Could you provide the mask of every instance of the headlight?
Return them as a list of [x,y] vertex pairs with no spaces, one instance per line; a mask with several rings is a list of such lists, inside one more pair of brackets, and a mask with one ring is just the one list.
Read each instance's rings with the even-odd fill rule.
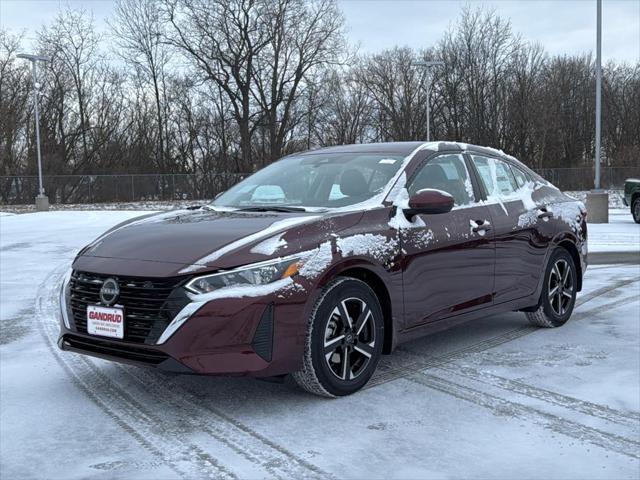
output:
[[185,287],[189,291],[199,294],[207,293],[222,288],[231,286],[252,285],[263,285],[292,276],[297,274],[303,263],[300,257],[291,257],[284,259],[280,259],[257,263],[224,272],[198,277],[191,280]]

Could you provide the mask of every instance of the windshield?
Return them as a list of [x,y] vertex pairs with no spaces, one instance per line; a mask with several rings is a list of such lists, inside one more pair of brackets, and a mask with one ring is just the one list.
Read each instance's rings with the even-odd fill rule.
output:
[[277,208],[316,207],[329,208],[351,206],[365,201],[380,193],[400,168],[405,156],[373,153],[329,153],[303,155],[284,158],[259,171],[231,188],[215,200],[213,205],[246,209]]

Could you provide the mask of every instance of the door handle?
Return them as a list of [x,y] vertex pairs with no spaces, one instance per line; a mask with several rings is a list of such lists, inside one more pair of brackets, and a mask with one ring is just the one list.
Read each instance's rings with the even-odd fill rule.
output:
[[487,232],[491,230],[490,222],[488,220],[484,219],[485,220],[477,220],[479,221],[470,220],[470,224],[471,230],[474,233],[479,233],[482,235]]
[[552,211],[547,210],[547,207],[542,207],[537,209],[537,216],[539,219],[543,219],[548,220],[549,218],[553,218],[554,215]]

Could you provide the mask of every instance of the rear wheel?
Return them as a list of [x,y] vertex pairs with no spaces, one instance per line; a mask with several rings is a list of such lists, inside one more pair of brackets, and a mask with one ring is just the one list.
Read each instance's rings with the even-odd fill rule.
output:
[[338,278],[329,283],[323,291],[315,306],[310,318],[303,361],[303,368],[292,375],[298,385],[311,393],[329,397],[344,396],[355,392],[364,386],[374,372],[381,355],[384,337],[384,325],[381,308],[377,297],[368,285],[360,280],[348,278]]
[[636,223],[640,223],[640,195],[633,200],[631,209],[634,220]]
[[577,276],[575,264],[569,252],[562,247],[558,247],[552,254],[549,260],[545,274],[543,288],[541,294],[540,304],[537,310],[533,312],[526,312],[527,319],[534,325],[547,328],[558,327],[564,324],[570,317],[574,308],[577,290]]

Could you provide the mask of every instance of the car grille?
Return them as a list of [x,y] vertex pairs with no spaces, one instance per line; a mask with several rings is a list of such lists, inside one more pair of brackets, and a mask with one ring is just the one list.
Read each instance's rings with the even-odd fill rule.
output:
[[160,279],[103,275],[91,273],[73,271],[70,281],[70,297],[69,302],[76,330],[80,333],[87,333],[87,305],[101,305],[100,290],[104,281],[108,278],[113,278],[117,280],[120,291],[116,304],[124,307],[125,320],[124,331],[124,341],[137,343],[154,344],[173,318],[189,301],[182,289],[177,289],[186,279],[182,277],[164,278]]

